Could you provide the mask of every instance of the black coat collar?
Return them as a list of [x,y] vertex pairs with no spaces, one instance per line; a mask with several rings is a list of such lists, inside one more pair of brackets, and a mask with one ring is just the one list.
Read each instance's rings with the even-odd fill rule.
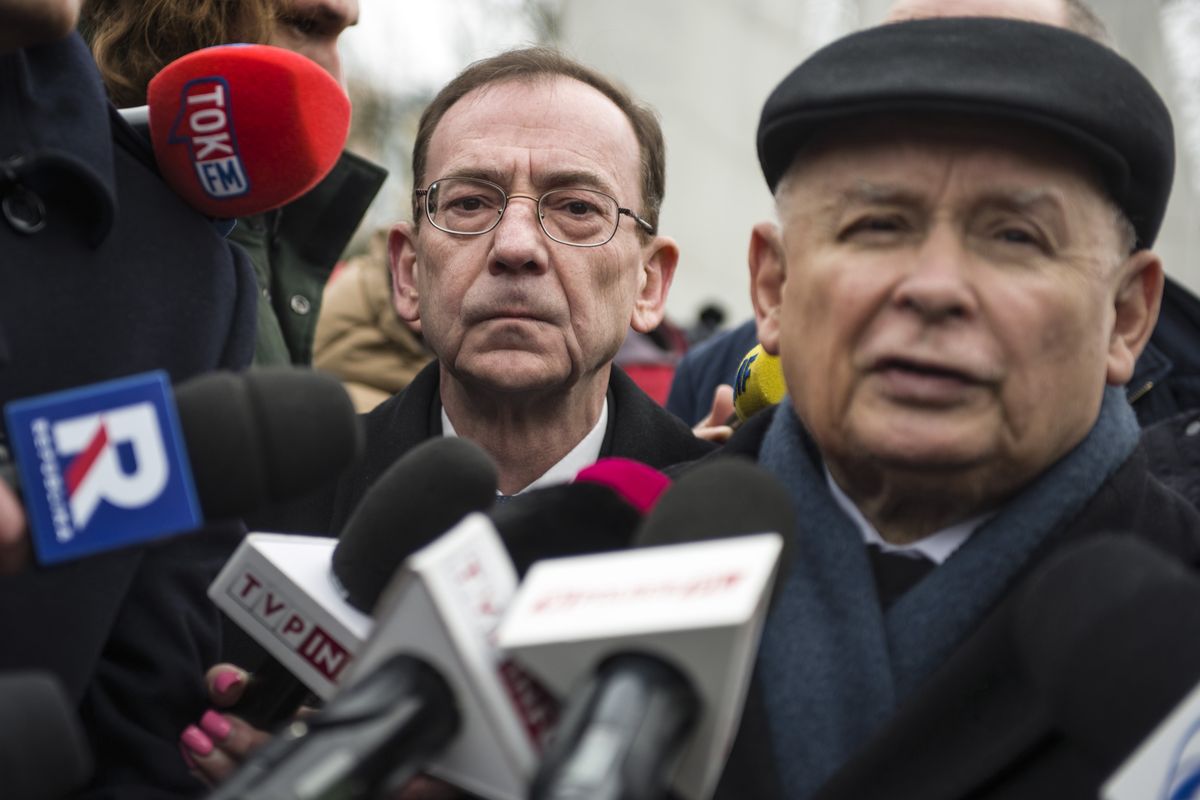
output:
[[18,186],[39,196],[47,204],[66,211],[92,246],[102,243],[113,226],[116,210],[116,197],[113,140],[108,129],[95,130],[95,121],[110,116],[113,132],[127,127],[108,103],[99,75],[83,40],[75,32],[64,40],[0,56],[0,88],[5,99],[0,111],[0,191],[9,191]]

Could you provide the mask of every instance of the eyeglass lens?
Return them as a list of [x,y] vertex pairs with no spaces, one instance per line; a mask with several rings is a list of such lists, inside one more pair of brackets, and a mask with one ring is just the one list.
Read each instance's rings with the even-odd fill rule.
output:
[[[607,195],[593,190],[570,188],[550,191],[541,196],[539,207],[540,222],[547,235],[560,242],[580,245],[601,244],[609,240],[617,228],[619,212],[617,202]],[[484,233],[497,225],[505,208],[505,195],[499,188],[489,183],[470,179],[442,179],[430,185],[426,199],[427,212],[431,221],[436,227],[451,233],[474,234]]]

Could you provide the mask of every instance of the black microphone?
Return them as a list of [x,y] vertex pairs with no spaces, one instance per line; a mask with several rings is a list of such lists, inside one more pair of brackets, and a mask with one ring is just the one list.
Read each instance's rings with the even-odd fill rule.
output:
[[[432,541],[472,511],[483,511],[494,502],[498,479],[493,461],[477,446],[462,438],[442,437],[420,444],[395,462],[366,491],[336,541],[317,537],[293,537],[250,534],[210,588],[210,596],[238,625],[268,651],[269,659],[256,671],[239,702],[229,710],[259,728],[272,729],[291,716],[312,692],[325,699],[333,695],[342,670],[350,661],[365,637],[336,629],[323,618],[344,619],[371,613],[385,585],[406,557]],[[267,607],[274,603],[298,619],[314,622],[349,652],[336,671],[315,669],[310,660],[298,659],[296,646],[279,634],[276,617],[246,609],[243,596],[248,577],[272,588],[261,600]],[[319,548],[320,567],[305,570],[306,579],[291,580],[299,564],[306,564],[311,548]],[[264,536],[274,538],[274,550],[257,549]],[[288,540],[296,543],[295,553],[287,548]]]
[[1023,665],[1057,726],[1105,772],[1113,770],[1198,683],[1200,670],[1200,580],[1183,564],[1131,536],[1102,535],[1055,555],[1035,573],[1019,596],[1013,618],[1014,636]]
[[[576,647],[605,654],[583,690],[572,695],[534,779],[531,797],[541,800],[575,798],[656,798],[673,789],[688,797],[710,794],[720,773],[719,755],[735,727],[744,693],[748,673],[767,603],[763,602],[741,624],[743,648],[697,644],[704,628],[703,619],[688,620],[699,631],[691,637],[649,636],[634,618],[623,626],[612,620],[608,642],[578,642]],[[636,537],[636,547],[645,548],[773,532],[783,537],[780,563],[786,563],[795,526],[795,511],[786,489],[767,473],[744,459],[719,459],[692,469],[667,490],[645,519]],[[603,587],[593,595],[597,604],[625,596],[633,603],[644,593],[648,612],[654,594],[698,595],[750,580],[741,572],[719,575],[711,571],[685,576],[681,554],[678,574],[664,567],[655,584]],[[546,593],[522,607],[545,619],[554,603],[579,605],[581,620],[587,615],[588,592],[581,590],[578,595]],[[543,678],[547,667],[570,670],[570,659],[566,654],[542,660]],[[634,609],[613,607],[609,615],[638,616]],[[500,640],[508,646],[512,629],[507,621]],[[531,645],[531,651],[546,645],[542,642]]]
[[456,732],[459,720],[452,691],[439,672],[420,659],[398,653],[336,697],[320,711],[307,719],[293,722],[256,753],[233,776],[209,796],[209,800],[310,800],[385,796],[405,785]]
[[[397,499],[381,479],[371,491],[379,496],[360,505],[333,558],[336,573],[363,592],[357,602],[373,608],[378,621],[348,670],[348,681],[373,681],[378,671],[390,671],[395,657],[429,666],[445,680],[449,694],[439,693],[432,722],[392,716],[390,709],[402,700],[376,697],[379,704],[333,732],[330,738],[347,743],[356,756],[335,770],[311,754],[325,752],[322,741],[279,750],[279,759],[249,767],[253,775],[236,784],[245,797],[285,796],[293,783],[315,772],[338,773],[335,785],[376,792],[410,775],[421,764],[448,781],[487,797],[524,798],[537,755],[536,739],[556,718],[552,698],[494,649],[488,631],[499,617],[517,580],[506,550],[515,540],[517,550],[566,553],[627,546],[641,514],[610,485],[631,471],[649,481],[644,468],[610,464],[609,484],[591,483],[557,486],[521,493],[483,515],[466,518],[445,533],[460,514],[449,514],[417,536],[410,530],[397,537],[396,510],[383,510]],[[429,447],[444,463],[438,467],[415,465],[394,481],[427,502],[431,492],[444,491],[450,475],[486,477],[467,493],[479,493],[477,505],[484,506],[495,492],[495,472],[489,460],[465,441],[446,441]],[[409,747],[399,729],[426,723],[439,735],[437,748]],[[378,758],[390,758],[398,772],[384,776],[372,766]],[[310,726],[292,737],[323,738],[326,732]],[[343,695],[338,693],[326,708],[340,707]],[[406,565],[394,576],[396,559],[406,559]],[[344,691],[357,694],[358,682],[351,682]],[[377,734],[382,727],[392,730],[391,737]],[[385,579],[389,586],[376,606]]]
[[345,526],[332,556],[331,571],[349,603],[365,613],[371,613],[381,593],[404,559],[439,536],[472,511],[485,511],[495,502],[498,480],[495,464],[483,450],[468,440],[455,437],[442,437],[422,443],[392,465],[363,496]]
[[180,422],[188,452],[195,486],[206,518],[215,519],[246,515],[266,505],[302,496],[337,476],[362,451],[363,435],[360,421],[340,381],[328,374],[303,369],[267,367],[241,373],[215,372],[196,377],[180,385],[175,393]]
[[[740,457],[721,457],[703,463],[687,472],[665,493],[647,516],[637,534],[637,546],[643,547],[703,541],[771,531],[781,534],[783,547],[779,559],[781,573],[790,566],[794,544],[796,519],[794,504],[788,491],[775,477],[750,460]],[[773,591],[777,592],[784,582],[782,573],[775,581]]]
[[[351,741],[358,760],[345,762],[335,782],[339,787],[392,784],[428,761],[438,775],[487,797],[523,797],[535,759],[537,731],[550,724],[554,716],[551,699],[510,663],[493,664],[485,628],[504,609],[505,568],[516,585],[505,546],[514,539],[518,550],[536,548],[555,553],[626,546],[641,515],[610,483],[633,471],[644,481],[652,477],[632,465],[607,465],[617,473],[604,478],[608,483],[557,486],[526,492],[492,508],[488,515],[460,521],[463,513],[444,513],[451,503],[436,502],[443,515],[397,537],[396,516],[409,517],[414,502],[426,503],[457,481],[456,494],[472,498],[481,509],[495,498],[496,468],[475,446],[460,440],[442,440],[424,445],[425,458],[402,466],[375,484],[354,514],[333,556],[333,571],[361,607],[372,608],[379,618],[348,679],[373,680],[378,670],[390,670],[397,654],[430,666],[449,683],[450,695],[439,695],[436,721],[426,723],[389,714],[396,699],[369,710],[333,733],[333,739]],[[269,797],[288,792],[290,783],[326,769],[309,756],[326,746],[320,742],[279,751],[281,760],[250,770],[257,777],[238,781],[246,797]],[[427,723],[440,735],[438,748],[409,748],[398,728]],[[466,611],[452,595],[473,596],[479,590],[493,609]],[[387,749],[396,765],[408,765],[385,776],[372,768],[380,749]],[[449,581],[455,587],[450,596],[432,588],[438,577],[461,567],[465,574]],[[396,562],[411,556],[424,564],[396,577]],[[401,594],[390,588],[387,605],[374,608],[385,584],[407,586]],[[309,727],[293,737],[325,737],[324,731]],[[393,726],[394,739],[377,735],[376,730]],[[398,500],[393,484],[415,497]],[[419,583],[417,571],[433,583]],[[356,693],[358,683],[351,683],[346,691]],[[339,693],[328,706],[342,703]],[[574,523],[586,523],[581,535]]]
[[9,723],[0,729],[0,773],[4,796],[13,800],[58,800],[83,787],[92,776],[92,757],[80,725],[60,683],[47,672],[19,672],[0,675],[0,716]]
[[[178,431],[152,411],[141,428],[111,437],[104,435],[111,419],[103,413],[86,415],[100,421],[94,445],[61,466],[48,438],[35,452],[17,450],[27,485],[18,484],[16,471],[0,457],[0,478],[21,492],[26,507],[38,562],[45,565],[194,530],[202,517],[210,520],[244,516],[265,506],[312,491],[335,476],[357,456],[362,446],[361,424],[342,385],[331,376],[306,370],[270,368],[243,373],[213,372],[186,381],[171,391],[179,424]],[[133,501],[104,487],[113,477],[97,466],[118,462],[123,446],[135,453],[133,474],[151,474],[149,484],[160,480],[158,493]],[[168,439],[187,456],[178,462],[179,472],[190,473],[199,509],[180,520],[174,505],[165,513],[158,503],[170,481],[182,487],[186,480],[171,476],[174,471],[160,449]],[[120,415],[148,404],[130,407],[128,399],[112,399],[116,381],[73,389],[76,395],[104,399],[109,414]],[[69,481],[80,465],[79,473],[93,500],[85,517],[78,517]],[[20,400],[20,404],[50,408],[60,394]],[[110,513],[103,527],[89,525],[93,510]],[[50,517],[36,513],[49,503]]]
[[643,515],[611,487],[600,483],[571,483],[537,489],[513,496],[506,502],[495,506],[487,513],[500,535],[519,575],[523,576],[534,562],[542,559],[605,552],[628,548]]

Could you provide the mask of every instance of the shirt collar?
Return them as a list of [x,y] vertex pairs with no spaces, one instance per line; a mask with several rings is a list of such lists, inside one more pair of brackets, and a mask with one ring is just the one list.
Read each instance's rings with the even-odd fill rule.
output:
[[[608,421],[608,400],[606,396],[597,423],[591,430],[576,446],[538,478],[515,494],[520,494],[533,489],[571,482],[579,471],[599,460]],[[443,434],[454,438],[457,434],[443,406],[440,410]]]
[[924,557],[936,564],[941,564],[970,537],[972,533],[992,516],[994,512],[984,513],[938,531],[910,544],[898,545],[886,541],[860,511],[850,498],[842,491],[826,467],[824,471],[827,484],[836,502],[858,528],[866,544],[875,544],[884,552],[896,553],[916,558]]

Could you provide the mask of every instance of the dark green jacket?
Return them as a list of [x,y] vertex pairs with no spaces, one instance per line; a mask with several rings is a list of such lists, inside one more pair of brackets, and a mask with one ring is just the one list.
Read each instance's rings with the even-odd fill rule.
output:
[[344,152],[330,174],[310,192],[278,210],[240,219],[228,238],[244,248],[252,260],[258,282],[257,315],[258,322],[254,361],[256,365],[310,364],[312,357],[312,345],[324,284],[388,173],[383,168],[349,152]]

